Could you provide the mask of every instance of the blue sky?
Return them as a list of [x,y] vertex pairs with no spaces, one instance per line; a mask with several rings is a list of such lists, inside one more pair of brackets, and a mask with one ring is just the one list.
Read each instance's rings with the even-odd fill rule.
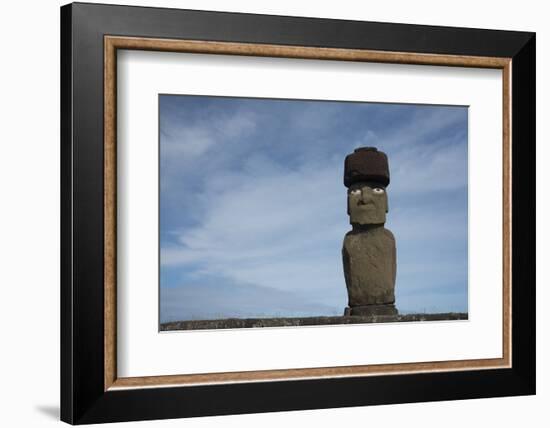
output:
[[344,235],[351,228],[346,211],[346,189],[343,184],[343,165],[345,156],[359,146],[376,146],[389,156],[391,182],[388,188],[389,208],[386,226],[395,234],[397,251],[396,305],[400,312],[432,312],[467,311],[467,107],[461,107],[168,95],[160,95],[160,321],[244,317],[341,315],[348,302],[340,254]]

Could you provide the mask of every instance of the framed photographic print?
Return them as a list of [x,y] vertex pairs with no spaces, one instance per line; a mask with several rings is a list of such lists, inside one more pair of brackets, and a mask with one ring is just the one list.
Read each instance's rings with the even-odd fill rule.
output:
[[533,33],[75,3],[61,8],[61,190],[62,194],[61,373],[61,419],[75,424],[535,394],[535,37]]

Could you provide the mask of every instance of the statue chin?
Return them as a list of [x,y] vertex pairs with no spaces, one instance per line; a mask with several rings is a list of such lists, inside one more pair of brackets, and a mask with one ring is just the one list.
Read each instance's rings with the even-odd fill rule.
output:
[[350,216],[350,224],[353,225],[367,226],[384,225],[386,221],[385,214],[384,216],[380,216],[376,217],[370,216],[366,218],[363,216]]

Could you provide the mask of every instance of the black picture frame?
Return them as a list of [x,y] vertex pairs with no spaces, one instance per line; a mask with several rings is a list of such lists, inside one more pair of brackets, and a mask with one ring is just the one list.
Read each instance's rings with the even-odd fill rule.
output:
[[[74,3],[61,7],[61,420],[73,424],[78,424],[339,407],[535,394],[535,99],[535,33],[337,20],[187,10]],[[104,174],[103,128],[104,112],[104,35],[356,49],[434,54],[501,57],[512,59],[512,262],[512,368],[319,379],[242,383],[104,391]]]

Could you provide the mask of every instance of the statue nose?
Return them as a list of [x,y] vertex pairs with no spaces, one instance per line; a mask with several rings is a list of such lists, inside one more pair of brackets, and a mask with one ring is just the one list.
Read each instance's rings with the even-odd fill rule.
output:
[[373,203],[373,201],[371,193],[367,190],[362,190],[361,192],[361,196],[359,200],[359,204],[361,205],[365,205],[371,203]]

